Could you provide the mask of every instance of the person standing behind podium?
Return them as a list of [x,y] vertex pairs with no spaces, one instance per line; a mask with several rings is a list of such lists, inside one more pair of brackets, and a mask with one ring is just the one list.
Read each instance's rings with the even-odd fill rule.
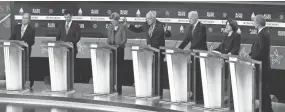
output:
[[[35,29],[30,23],[31,19],[31,15],[28,13],[24,13],[22,17],[23,17],[22,20],[22,24],[19,24],[15,26],[11,36],[9,40],[18,40],[26,42],[28,45],[29,53],[29,57],[31,56],[32,46],[34,45],[35,41]],[[33,77],[30,75],[29,74],[30,84],[31,89],[34,83]],[[31,63],[30,63],[29,68],[30,70],[31,66]],[[30,59],[29,61],[30,62]]]
[[118,66],[117,73],[117,90],[118,94],[122,94],[122,84],[124,80],[123,72],[124,70],[124,50],[126,42],[127,42],[126,31],[127,30],[125,26],[119,22],[120,16],[117,12],[115,12],[111,14],[109,18],[111,20],[111,24],[108,28],[108,36],[107,43],[110,45],[116,45],[118,46],[117,53],[117,68]]
[[237,22],[234,20],[228,20],[226,23],[226,27],[224,31],[224,33],[227,33],[228,35],[226,37],[219,46],[215,49],[214,50],[218,51],[224,54],[228,54],[237,55],[239,54],[239,52],[241,41],[241,35],[237,32],[239,28]]
[[73,44],[74,50],[74,59],[76,59],[76,56],[78,52],[77,45],[78,41],[79,43],[80,37],[80,30],[81,30],[78,23],[73,22],[72,19],[73,14],[68,10],[65,10],[64,13],[65,20],[64,24],[60,24],[59,26],[59,30],[56,37],[56,41],[72,42],[71,43]]
[[77,44],[81,38],[80,35],[81,30],[79,24],[74,22],[73,21],[72,19],[73,15],[69,10],[65,10],[64,12],[65,22],[58,25],[59,30],[56,37],[56,41],[57,41],[71,42],[73,44],[74,54],[73,53],[74,58],[74,80],[76,81],[75,79],[80,79],[80,77],[77,72],[76,67],[77,57],[76,59],[77,52],[78,54]]
[[[134,25],[128,24],[126,18],[124,18],[124,23],[127,27],[130,30],[136,33],[139,33],[144,32],[144,33],[143,37],[146,38],[147,42],[146,44],[151,46],[152,47],[159,49],[160,46],[164,47],[165,45],[165,37],[169,37],[171,36],[171,32],[167,30],[164,29],[165,25],[161,22],[156,19],[156,12],[154,11],[149,11],[146,15],[146,21],[142,26],[136,27]],[[162,96],[163,88],[164,87],[168,86],[162,84],[170,84],[166,82],[168,82],[166,65],[163,61],[164,57],[162,54],[162,50],[160,53],[160,63],[161,67],[160,72],[161,73],[160,78],[160,96]]]
[[[179,46],[178,48],[183,49],[186,47],[189,42],[191,42],[190,49],[193,50],[191,49],[203,50],[207,50],[206,35],[206,29],[205,25],[204,25],[200,22],[198,20],[199,17],[197,12],[196,11],[192,11],[188,13],[188,16],[190,25],[186,33],[185,39],[182,42]],[[203,102],[203,96],[202,85],[201,76],[200,63],[199,59],[196,59],[196,79],[193,80],[196,80],[196,100],[199,102]],[[192,57],[191,58],[192,61],[196,58]]]
[[269,89],[269,78],[271,68],[270,57],[271,35],[270,37],[269,30],[265,27],[266,23],[266,20],[264,16],[262,15],[256,15],[254,19],[254,23],[253,23],[255,27],[258,31],[257,38],[252,45],[251,50],[251,51],[249,54],[249,55],[252,59],[257,60],[262,62],[262,109],[263,107],[262,112],[273,112],[272,107]]

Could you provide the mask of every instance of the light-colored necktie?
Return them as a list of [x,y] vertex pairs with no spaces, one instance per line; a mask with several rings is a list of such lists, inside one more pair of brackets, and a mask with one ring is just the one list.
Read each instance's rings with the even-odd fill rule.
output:
[[66,34],[66,36],[69,30],[69,22],[67,22],[65,26]]
[[148,31],[150,37],[152,37],[152,34],[154,29],[154,25],[151,25],[149,29],[149,33]]
[[24,30],[25,26],[26,25],[22,25],[21,30],[21,38],[22,38],[25,32],[25,28]]
[[195,26],[193,26],[192,31],[192,37],[195,29]]

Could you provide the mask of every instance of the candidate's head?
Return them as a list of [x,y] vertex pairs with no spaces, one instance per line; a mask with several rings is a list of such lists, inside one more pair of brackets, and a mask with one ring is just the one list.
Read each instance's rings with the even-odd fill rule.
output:
[[117,12],[113,12],[109,17],[110,21],[111,21],[112,25],[117,26],[118,26],[120,18],[120,16]]
[[188,15],[189,23],[193,25],[197,22],[199,18],[198,13],[197,11],[192,11],[188,13]]
[[264,27],[266,24],[266,20],[264,16],[259,14],[260,15],[256,15],[254,18],[254,22],[253,23],[256,29],[257,28]]
[[230,20],[227,20],[226,25],[225,32],[227,32],[227,33],[232,31],[235,32],[237,31],[239,27],[236,21],[232,19],[228,19]]
[[156,12],[154,11],[149,11],[146,15],[146,20],[148,24],[148,25],[152,25],[156,20]]
[[65,9],[64,14],[65,20],[68,22],[70,22],[72,19],[73,14],[70,12],[72,11],[66,10]]
[[31,19],[31,15],[28,13],[24,13],[22,17],[22,24],[25,25],[29,24],[29,23]]

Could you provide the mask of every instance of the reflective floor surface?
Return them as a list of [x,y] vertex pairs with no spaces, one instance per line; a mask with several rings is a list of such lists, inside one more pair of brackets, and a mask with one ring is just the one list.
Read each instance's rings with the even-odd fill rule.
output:
[[[113,111],[126,112],[153,112],[157,111],[164,112],[177,112],[181,111],[192,112],[213,112],[211,111],[201,110],[193,108],[193,105],[181,104],[177,104],[163,103],[159,102],[159,99],[143,99],[127,98],[123,96],[119,96],[115,95],[111,96],[83,96],[84,93],[91,93],[93,89],[92,88],[92,84],[75,84],[74,87],[76,91],[71,94],[56,94],[52,93],[52,94],[44,92],[50,88],[50,86],[46,85],[42,82],[35,82],[33,89],[33,91],[29,91],[22,94],[0,94],[0,108],[0,112],[109,112]],[[132,94],[135,90],[131,87],[123,87],[123,95]],[[235,112],[232,110],[222,111],[225,112]],[[283,106],[279,106],[281,110],[285,107],[283,103]],[[274,112],[279,112],[278,110]]]

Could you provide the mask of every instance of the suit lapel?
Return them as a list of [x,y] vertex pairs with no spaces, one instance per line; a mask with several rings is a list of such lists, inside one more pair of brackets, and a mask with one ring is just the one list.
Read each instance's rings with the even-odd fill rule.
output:
[[24,38],[26,34],[29,30],[29,25],[28,23],[26,30],[24,32],[23,36],[21,38],[21,27],[23,26],[20,26],[20,39],[24,39]]
[[[197,25],[196,25],[196,27],[194,27],[194,25],[192,25],[192,30],[191,31],[193,37],[195,33],[200,26],[200,22],[198,21]],[[193,29],[193,28],[195,28]],[[192,31],[193,30],[193,31]]]

